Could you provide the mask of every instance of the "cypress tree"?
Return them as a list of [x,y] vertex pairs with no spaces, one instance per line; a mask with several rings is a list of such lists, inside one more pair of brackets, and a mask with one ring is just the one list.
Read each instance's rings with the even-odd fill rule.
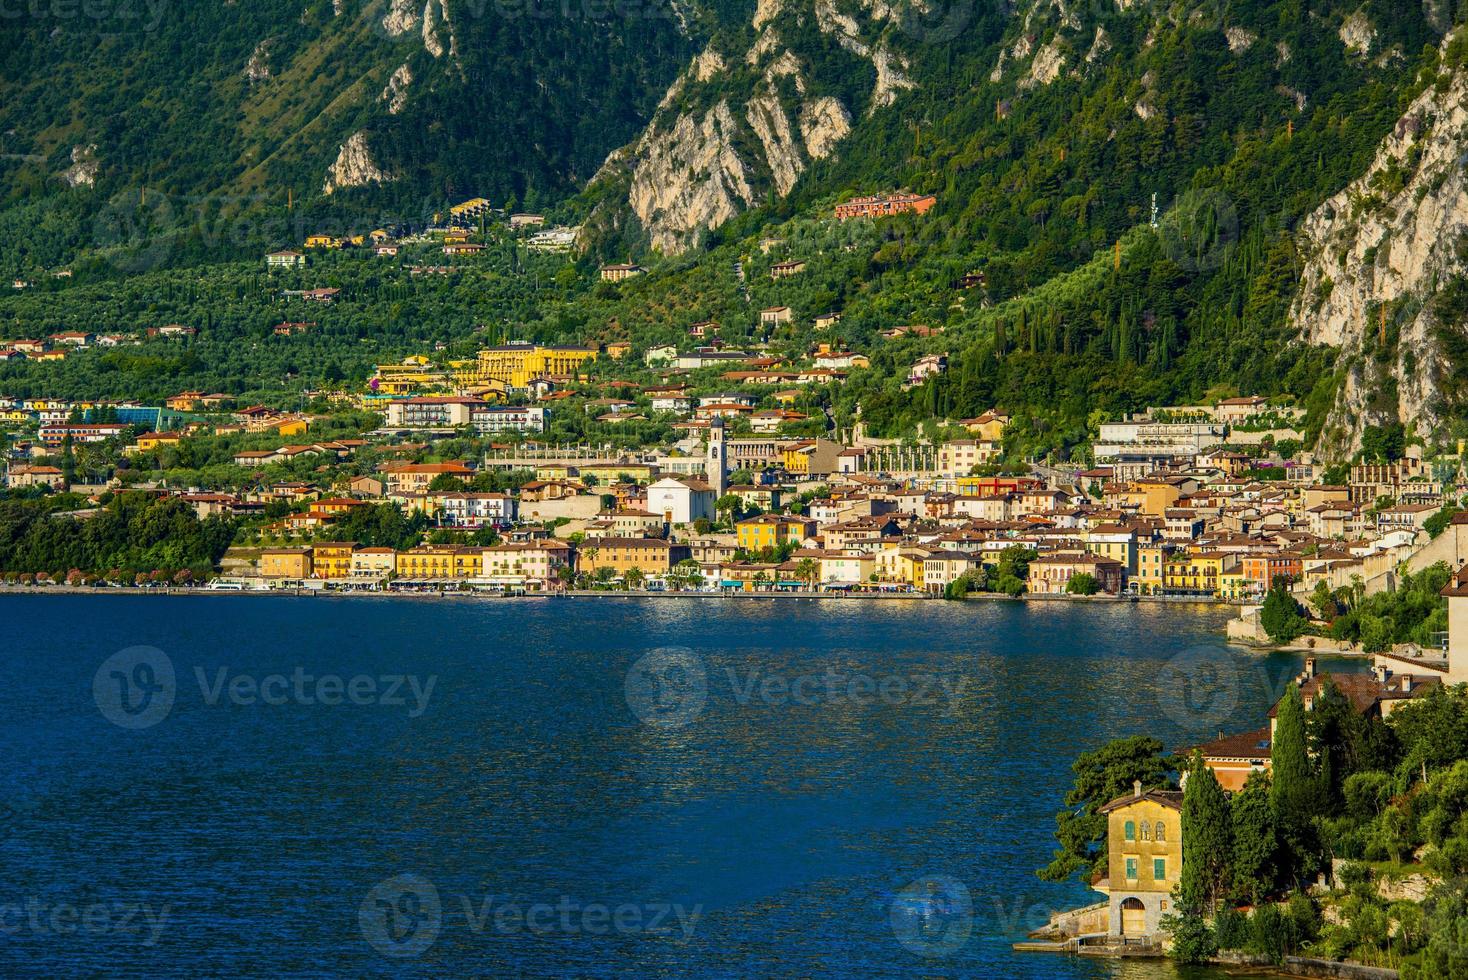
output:
[[1274,871],[1278,845],[1270,796],[1269,777],[1261,770],[1250,775],[1243,789],[1232,798],[1230,807],[1233,836],[1231,859],[1232,886],[1236,894],[1255,905],[1271,892],[1274,886]]
[[1213,913],[1219,899],[1227,890],[1232,837],[1228,799],[1212,771],[1204,765],[1200,754],[1195,752],[1191,763],[1184,795],[1182,814],[1183,861],[1180,880],[1179,903],[1185,913],[1207,915]]
[[1291,683],[1278,705],[1271,757],[1270,801],[1276,826],[1286,853],[1282,863],[1297,878],[1309,874],[1318,864],[1313,829],[1313,815],[1317,801],[1317,782],[1307,748],[1303,702],[1298,686]]

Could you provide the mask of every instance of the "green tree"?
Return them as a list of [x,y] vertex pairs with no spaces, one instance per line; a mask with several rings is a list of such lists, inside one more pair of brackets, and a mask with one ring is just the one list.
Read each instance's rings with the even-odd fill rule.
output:
[[1263,770],[1251,773],[1243,789],[1232,798],[1230,805],[1233,836],[1230,854],[1231,881],[1235,894],[1253,904],[1258,904],[1274,889],[1278,843],[1274,823],[1274,813],[1269,796],[1269,776]]
[[1290,593],[1286,580],[1282,577],[1277,577],[1267,595],[1260,614],[1260,623],[1271,640],[1278,644],[1288,643],[1300,635],[1306,624],[1300,613],[1299,604]]
[[1068,580],[1066,587],[1066,593],[1086,596],[1095,595],[1099,590],[1099,583],[1095,576],[1089,573],[1077,573]]
[[1278,705],[1271,755],[1270,800],[1277,832],[1283,847],[1283,853],[1288,854],[1293,865],[1287,873],[1297,879],[1307,877],[1319,864],[1319,850],[1314,824],[1320,797],[1317,780],[1309,754],[1302,698],[1298,686],[1290,684]]
[[1195,752],[1189,768],[1184,794],[1182,817],[1183,859],[1178,898],[1179,908],[1185,913],[1212,916],[1220,899],[1229,889],[1229,867],[1232,848],[1229,802],[1214,773],[1203,762],[1201,754]]
[[1088,879],[1091,874],[1105,871],[1107,818],[1098,810],[1107,803],[1132,791],[1135,782],[1140,781],[1144,787],[1168,785],[1170,773],[1175,770],[1175,760],[1164,752],[1163,742],[1149,736],[1133,736],[1112,741],[1095,750],[1083,753],[1073,762],[1074,784],[1064,799],[1065,809],[1057,813],[1055,836],[1058,846],[1051,863],[1037,873],[1043,880],[1063,881],[1077,874]]

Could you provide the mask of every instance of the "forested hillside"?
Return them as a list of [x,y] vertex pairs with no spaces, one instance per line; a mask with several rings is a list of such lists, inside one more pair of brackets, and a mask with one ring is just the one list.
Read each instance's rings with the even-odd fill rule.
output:
[[[591,176],[608,151],[634,136],[691,48],[686,33],[699,27],[667,3],[561,11],[523,3],[381,0],[253,0],[247,3],[138,3],[19,5],[0,20],[0,229],[5,274],[69,262],[80,248],[109,248],[141,227],[168,229],[187,241],[187,255],[219,254],[295,230],[302,222],[346,226],[361,215],[423,219],[445,203],[477,195],[541,207],[573,191]],[[232,235],[210,236],[224,215]],[[288,195],[301,210],[283,220]]]
[[[826,400],[833,426],[899,437],[998,405],[1015,414],[1014,452],[1069,454],[1103,415],[1233,393],[1292,397],[1307,408],[1307,437],[1348,456],[1369,426],[1404,424],[1414,437],[1446,444],[1464,433],[1453,360],[1462,348],[1468,194],[1446,164],[1463,152],[1463,42],[1435,7],[1287,0],[1186,4],[1033,2],[889,8],[845,0],[801,0],[641,9],[608,32],[574,17],[533,18],[451,1],[338,4],[229,6],[191,11],[143,36],[108,37],[94,52],[28,22],[4,53],[4,251],[12,271],[37,277],[36,289],[0,302],[10,333],[187,322],[202,328],[194,348],[158,352],[169,383],[247,391],[363,378],[371,363],[437,343],[464,355],[487,337],[685,343],[688,323],[719,319],[729,343],[769,342],[775,352],[803,356],[817,340],[863,350],[873,361]],[[490,249],[449,280],[412,278],[401,264],[323,257],[285,283],[252,267],[263,248],[415,218],[473,194],[584,226],[579,257],[538,256],[491,228]],[[137,390],[154,354],[118,353],[101,379],[87,363],[0,367],[8,387]],[[343,298],[290,350],[266,339],[271,322],[301,313],[279,297],[281,286],[343,286]],[[837,224],[830,207],[844,197],[902,188],[937,196],[926,216]],[[595,282],[598,262],[639,258],[651,274],[619,286]],[[948,373],[912,389],[902,383],[914,358],[947,353]],[[788,304],[795,321],[767,336],[756,327],[758,309]],[[76,86],[52,85],[46,70],[56,61],[78,66]],[[805,260],[801,276],[772,282],[770,262]],[[841,312],[840,327],[817,338],[812,316]],[[223,257],[240,260],[196,274],[174,271]],[[1443,243],[1429,254],[1399,247],[1427,236]],[[48,282],[43,272],[66,262],[75,278]],[[883,333],[905,323],[932,328],[894,338]]]

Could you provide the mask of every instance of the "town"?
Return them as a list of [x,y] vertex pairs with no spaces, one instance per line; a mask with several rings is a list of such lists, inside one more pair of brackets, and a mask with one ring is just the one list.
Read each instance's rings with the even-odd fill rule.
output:
[[[1458,458],[1423,460],[1413,446],[1389,463],[1362,462],[1330,471],[1300,449],[1296,409],[1256,396],[1223,399],[1213,405],[1160,407],[1098,427],[1089,465],[1014,463],[1004,449],[1010,417],[999,408],[968,419],[942,420],[934,442],[838,437],[812,392],[863,369],[866,355],[819,345],[800,361],[711,344],[637,351],[629,344],[566,346],[513,343],[482,349],[474,360],[437,364],[422,355],[380,366],[362,389],[311,393],[308,411],[235,404],[228,394],[185,390],[155,406],[49,399],[0,399],[0,420],[12,432],[4,483],[12,494],[65,494],[77,504],[64,512],[82,521],[120,492],[177,498],[202,518],[234,521],[234,542],[212,577],[216,588],[537,592],[579,589],[934,595],[980,592],[1035,596],[1171,597],[1256,604],[1280,580],[1302,594],[1388,578],[1398,566],[1423,567],[1439,559],[1435,546],[1465,488]],[[586,413],[611,426],[654,421],[673,433],[671,441],[627,448],[548,443],[543,434],[557,413]],[[350,538],[353,513],[392,508],[413,531],[390,545]],[[179,485],[157,478],[191,458],[210,485]]]

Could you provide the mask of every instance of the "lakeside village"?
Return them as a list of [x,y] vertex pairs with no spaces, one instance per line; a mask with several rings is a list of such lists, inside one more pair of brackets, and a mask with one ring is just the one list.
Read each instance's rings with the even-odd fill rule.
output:
[[[663,385],[612,382],[578,392],[577,369],[589,361],[626,356],[606,349],[513,344],[482,351],[477,361],[443,372],[421,357],[380,368],[363,393],[330,395],[341,414],[314,415],[249,406],[230,409],[228,396],[185,391],[156,407],[32,399],[0,401],[0,417],[14,432],[4,480],[12,495],[66,495],[80,506],[59,513],[84,521],[121,491],[177,500],[201,519],[226,518],[237,528],[212,577],[220,584],[268,588],[547,591],[573,587],[924,594],[987,591],[1016,595],[1176,596],[1257,604],[1281,578],[1305,596],[1318,589],[1385,588],[1396,573],[1456,558],[1443,536],[1464,486],[1456,462],[1428,464],[1417,458],[1350,467],[1342,484],[1321,484],[1319,464],[1274,453],[1241,426],[1289,414],[1260,397],[1227,399],[1215,406],[1159,409],[1143,417],[1101,424],[1090,469],[1031,466],[1026,473],[996,472],[1009,419],[1001,410],[947,425],[969,436],[922,446],[781,435],[797,411],[760,405],[803,396],[721,373],[710,391],[677,377],[698,370],[673,364]],[[669,445],[626,451],[548,445],[535,439],[556,410],[669,416],[681,437]],[[206,457],[228,487],[174,487],[148,477],[188,456]],[[403,538],[386,545],[343,535],[386,507],[402,520]],[[366,414],[374,426],[342,436],[339,424]]]
[[[481,350],[474,360],[437,364],[423,355],[379,367],[361,391],[313,392],[309,412],[233,403],[231,396],[186,390],[156,406],[38,398],[0,398],[0,421],[10,436],[4,480],[9,495],[50,501],[47,516],[89,521],[121,495],[167,499],[229,527],[222,553],[179,557],[157,567],[98,567],[1,556],[10,582],[212,582],[218,588],[528,592],[613,589],[869,594],[1189,597],[1242,604],[1237,639],[1267,639],[1259,604],[1277,582],[1301,597],[1389,592],[1400,574],[1460,560],[1443,537],[1466,487],[1460,456],[1423,460],[1412,445],[1391,460],[1327,469],[1300,449],[1299,410],[1258,396],[1223,399],[1212,405],[1165,407],[1099,426],[1087,466],[1014,465],[1004,453],[1009,416],[999,409],[938,425],[942,440],[913,442],[837,436],[817,393],[867,365],[864,353],[818,345],[802,363],[714,343],[684,348],[511,343]],[[548,443],[543,437],[554,413],[582,412],[614,426],[656,421],[673,439],[629,449]],[[941,356],[913,364],[911,385],[945,368]],[[177,485],[156,476],[183,469],[209,485]],[[68,334],[45,345],[85,347],[99,338]],[[690,332],[710,340],[718,325],[698,324]]]
[[[293,591],[554,594],[575,590],[754,595],[1175,597],[1237,604],[1230,637],[1312,650],[1259,728],[1168,751],[1159,739],[1137,734],[1082,754],[1056,827],[1057,853],[1042,878],[1088,882],[1105,900],[1055,917],[1021,949],[1270,965],[1304,976],[1468,978],[1468,942],[1459,941],[1468,905],[1468,533],[1462,453],[1432,456],[1383,432],[1353,465],[1325,466],[1305,451],[1300,408],[1259,395],[1164,407],[1097,424],[1079,465],[1017,459],[1002,405],[973,418],[935,420],[919,440],[879,440],[836,423],[824,394],[871,365],[872,352],[819,342],[797,355],[756,340],[731,348],[706,321],[678,345],[499,343],[466,360],[433,361],[434,352],[379,366],[365,384],[292,396],[292,404],[251,404],[225,393],[183,391],[158,403],[0,396],[0,425],[6,433],[0,575],[11,588],[49,591],[81,586]],[[0,356],[60,360],[123,344],[193,343],[196,328],[175,324],[139,335],[74,333],[0,344]],[[568,444],[548,437],[565,414],[629,435],[616,442]],[[915,359],[906,382],[916,388],[947,369],[941,352]],[[1371,672],[1331,673],[1322,657],[1364,650]],[[894,325],[882,337],[940,337],[941,330]],[[862,198],[849,206],[918,211],[922,205]],[[636,265],[601,268],[607,283],[640,276]],[[270,267],[302,267],[302,252],[271,254]],[[286,341],[314,325],[287,321],[273,335]],[[769,326],[790,322],[789,307],[759,313]],[[300,302],[333,304],[335,289],[299,295]],[[802,271],[777,262],[773,279]],[[343,247],[325,235],[307,248]]]
[[[1306,451],[1302,407],[1266,396],[1222,397],[1208,404],[1158,407],[1095,425],[1076,465],[1024,459],[1003,405],[972,418],[933,419],[908,440],[877,439],[833,409],[831,393],[920,337],[923,350],[898,363],[909,390],[920,390],[948,372],[942,328],[896,323],[865,343],[840,341],[840,312],[822,313],[799,325],[789,305],[751,311],[754,333],[696,321],[680,343],[585,337],[578,345],[506,340],[453,358],[445,345],[376,367],[367,379],[332,390],[259,392],[260,405],[223,392],[183,391],[154,403],[0,395],[0,425],[7,437],[4,480],[20,532],[0,547],[0,574],[14,584],[184,584],[225,589],[519,593],[628,590],[761,594],[1190,598],[1239,604],[1234,639],[1306,642],[1321,650],[1440,644],[1441,623],[1367,614],[1369,599],[1455,559],[1444,535],[1468,486],[1459,452],[1428,457],[1398,434],[1376,432],[1355,465],[1324,466]],[[270,275],[311,271],[314,259],[352,250],[420,261],[432,249],[472,264],[492,208],[479,198],[449,208],[445,225],[409,237],[308,235],[301,248],[264,256]],[[117,346],[193,351],[209,340],[197,327],[177,323],[120,333],[70,331],[43,338],[0,340],[0,359],[44,362],[113,357]],[[836,223],[926,213],[933,197],[896,192],[834,204]],[[573,249],[575,229],[545,228],[542,215],[509,214],[508,229],[534,251]],[[147,526],[112,527],[141,498],[170,515],[186,511],[199,527],[173,527],[174,542],[153,539]],[[800,285],[806,262],[772,238],[759,251],[790,256],[768,264],[769,296]],[[288,303],[329,311],[350,300],[337,286],[290,290]],[[311,341],[317,324],[297,318],[278,323],[262,345]],[[1278,615],[1263,600],[1277,585],[1316,615]],[[596,271],[606,289],[641,277],[647,270],[624,262]],[[94,543],[69,543],[67,522],[89,522]],[[555,435],[566,431],[597,433],[573,444]],[[981,273],[957,285],[984,289]]]

